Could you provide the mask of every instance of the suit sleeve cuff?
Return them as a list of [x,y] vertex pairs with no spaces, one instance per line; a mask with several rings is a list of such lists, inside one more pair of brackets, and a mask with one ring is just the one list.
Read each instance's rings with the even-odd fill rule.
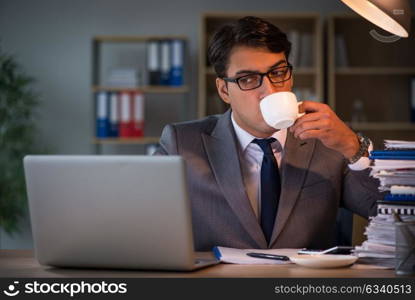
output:
[[[361,157],[359,160],[352,164],[348,164],[348,166],[351,170],[356,171],[361,171],[367,169],[370,165],[370,159],[367,157]],[[373,144],[371,141],[368,149],[369,154],[373,149]]]

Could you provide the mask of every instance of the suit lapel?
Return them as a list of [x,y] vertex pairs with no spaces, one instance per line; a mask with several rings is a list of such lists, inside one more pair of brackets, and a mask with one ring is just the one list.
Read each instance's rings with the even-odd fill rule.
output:
[[281,187],[281,194],[279,202],[279,206],[273,233],[270,245],[273,245],[282,231],[291,214],[296,202],[304,182],[315,145],[315,140],[302,141],[295,138],[288,130],[286,144],[284,148],[284,154],[281,165],[281,176],[282,180]]
[[232,209],[245,229],[257,244],[258,248],[266,248],[267,244],[259,224],[251,206],[244,187],[239,157],[239,148],[237,147],[236,138],[231,120],[229,109],[225,114],[220,117],[211,135],[206,134],[202,134],[202,137],[209,161],[218,184],[226,199],[229,205]]

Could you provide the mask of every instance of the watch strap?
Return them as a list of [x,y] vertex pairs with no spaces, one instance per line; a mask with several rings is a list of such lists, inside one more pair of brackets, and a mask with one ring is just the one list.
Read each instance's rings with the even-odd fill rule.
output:
[[348,159],[349,164],[353,164],[356,162],[367,153],[369,146],[371,142],[370,139],[360,133],[357,133],[357,136],[360,144],[358,152],[355,155]]

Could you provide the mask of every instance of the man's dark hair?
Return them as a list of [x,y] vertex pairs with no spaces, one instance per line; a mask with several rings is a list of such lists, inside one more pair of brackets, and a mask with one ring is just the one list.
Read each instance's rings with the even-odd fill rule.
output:
[[265,48],[272,52],[277,53],[284,52],[288,61],[288,59],[291,48],[291,43],[287,40],[287,35],[274,25],[260,18],[249,16],[247,16],[232,23],[226,24],[217,31],[209,42],[208,51],[208,57],[209,61],[213,66],[217,76],[221,78],[226,77],[226,72],[228,68],[230,54],[233,48],[237,46],[245,46],[257,48]]

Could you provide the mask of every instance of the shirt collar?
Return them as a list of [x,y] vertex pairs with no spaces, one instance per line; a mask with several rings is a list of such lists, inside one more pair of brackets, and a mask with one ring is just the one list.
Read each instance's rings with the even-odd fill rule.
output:
[[[238,125],[234,119],[233,115],[233,111],[231,114],[231,120],[242,152],[246,151],[245,150],[252,141],[252,140],[256,138],[260,139],[259,138],[252,135],[243,129]],[[284,148],[287,135],[287,129],[282,129],[273,133],[270,137],[273,137],[278,140],[282,148],[281,150],[285,149]]]

